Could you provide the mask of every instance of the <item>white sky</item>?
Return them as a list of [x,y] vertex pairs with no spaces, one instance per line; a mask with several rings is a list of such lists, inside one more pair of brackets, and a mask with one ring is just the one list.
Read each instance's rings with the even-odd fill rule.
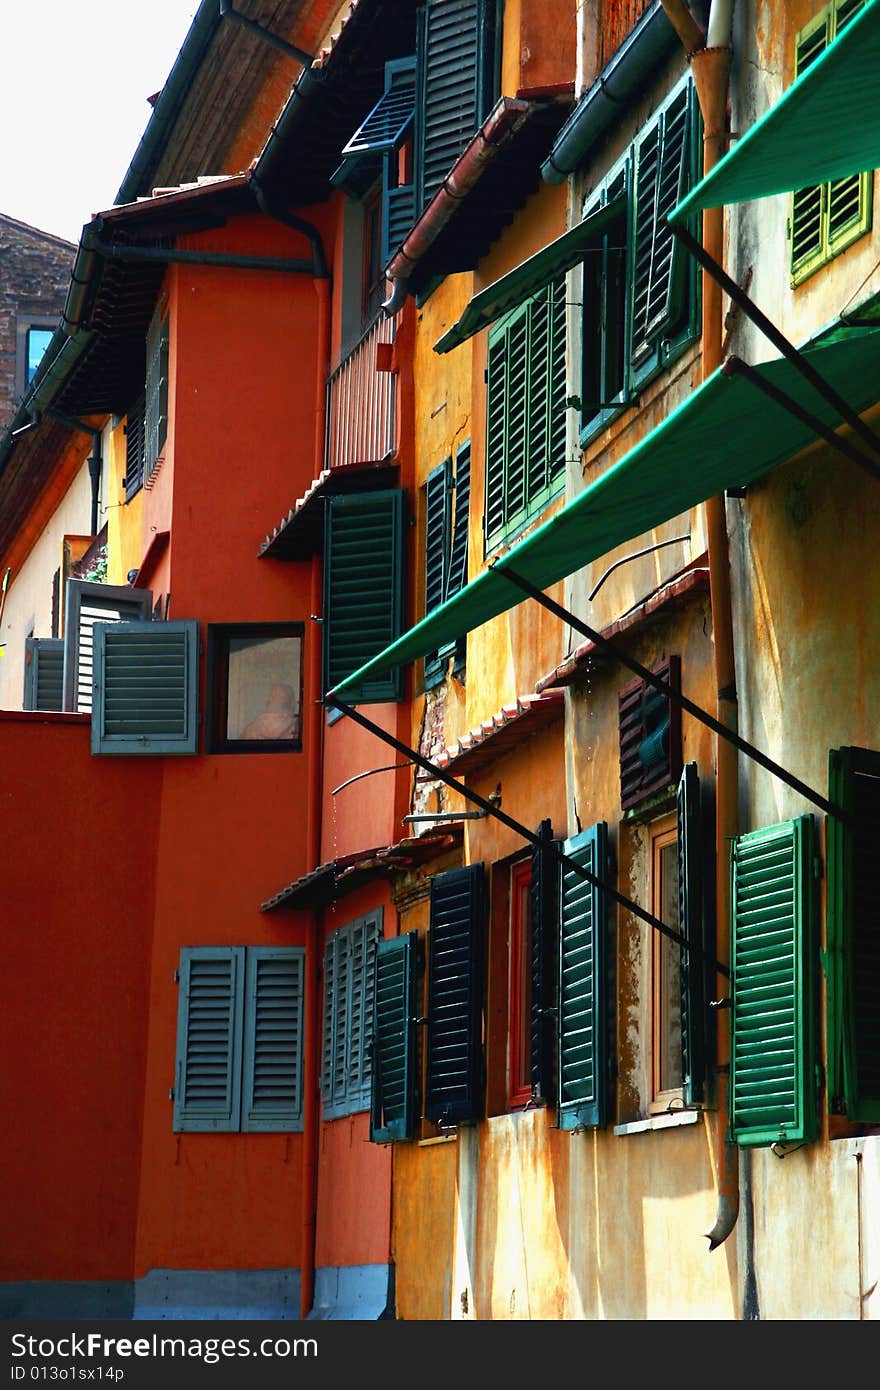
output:
[[197,0],[13,0],[0,0],[0,212],[77,243],[84,225],[97,212],[111,206],[152,112],[147,98],[162,89],[199,5]]

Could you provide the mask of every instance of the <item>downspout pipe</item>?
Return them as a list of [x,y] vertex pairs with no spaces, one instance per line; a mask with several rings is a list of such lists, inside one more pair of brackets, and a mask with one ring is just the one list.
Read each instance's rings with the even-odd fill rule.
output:
[[[329,279],[330,273],[320,232],[314,224],[302,217],[280,208],[269,198],[261,181],[253,170],[248,179],[248,187],[253,194],[260,209],[266,216],[306,236],[312,249],[311,274],[317,279]],[[319,367],[323,359],[319,358]]]
[[234,9],[232,0],[219,0],[219,14],[221,18],[231,18],[249,32],[278,51],[300,63],[304,67],[308,67],[315,57],[287,41]]

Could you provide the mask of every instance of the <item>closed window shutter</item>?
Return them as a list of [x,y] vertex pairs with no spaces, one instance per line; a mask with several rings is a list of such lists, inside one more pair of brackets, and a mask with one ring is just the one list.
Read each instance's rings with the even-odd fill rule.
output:
[[775,1142],[810,1141],[815,1132],[812,1028],[813,1022],[813,931],[812,904],[813,833],[811,816],[740,836],[733,844],[733,984],[731,1070],[731,1124],[734,1137],[740,1145],[769,1145]]
[[686,262],[683,249],[673,234],[667,220],[671,211],[686,191],[691,158],[692,95],[690,86],[684,86],[673,98],[638,142],[635,153],[635,213],[632,280],[632,324],[631,357],[634,366],[641,366],[652,355],[652,345],[661,334],[669,334],[679,326],[684,308],[686,285]]
[[250,947],[247,952],[244,1028],[244,1081],[242,1105],[242,1129],[249,1131],[297,1131],[303,1128],[302,1078],[304,950],[292,947]]
[[431,882],[427,1024],[427,1048],[425,1118],[440,1126],[478,1118],[482,1114],[484,1085],[482,1043],[482,1019],[486,917],[485,869],[481,863],[437,875]]
[[192,754],[198,752],[198,670],[199,628],[196,620],[165,622],[128,622],[96,625],[94,632],[94,679],[95,701],[92,713],[92,753],[99,754]]
[[92,709],[93,693],[93,653],[96,625],[144,619],[150,615],[152,596],[150,591],[80,580],[68,579],[65,593],[64,660],[64,709],[85,713]]
[[505,333],[490,330],[487,373],[486,494],[484,528],[487,548],[501,534],[505,520],[505,467],[507,354]]
[[418,53],[419,122],[417,140],[419,212],[426,207],[477,130],[490,106],[494,77],[495,0],[427,0],[419,14]]
[[[620,690],[618,700],[621,804],[624,811],[637,806],[653,795],[675,783],[681,774],[681,717],[679,704],[638,677]],[[681,690],[680,657],[670,656],[652,667],[652,671],[674,690]]]
[[[323,627],[325,689],[331,689],[396,639],[402,631],[404,611],[403,573],[406,493],[402,488],[328,498],[326,509],[324,618]],[[355,696],[354,703],[396,701],[402,697],[402,673],[399,668],[385,675],[370,679]]]
[[125,429],[126,441],[126,469],[124,481],[125,499],[129,500],[139,491],[143,484],[145,460],[145,396],[143,395],[128,412]]
[[[429,614],[445,600],[450,558],[449,554],[452,513],[452,459],[448,458],[427,476],[425,500],[426,511],[425,534],[425,615]],[[425,680],[429,684],[442,675],[445,668],[445,654],[436,649],[425,655]]]
[[[707,944],[704,926],[702,857],[703,853],[703,834],[700,786],[696,762],[685,765],[678,785],[676,807],[677,817],[679,911],[679,930],[686,940],[704,950]],[[683,1097],[685,1105],[693,1105],[703,1100],[706,1074],[706,969],[702,957],[693,957],[685,946],[680,951],[681,1040]]]
[[544,819],[536,831],[543,844],[532,851],[531,912],[531,965],[530,1072],[532,1096],[535,1101],[553,1101],[556,1093],[555,1064],[557,967],[557,945],[559,914],[559,861],[550,846],[560,843],[553,840],[551,821]]
[[378,942],[376,957],[375,1007],[371,1054],[372,1069],[371,1140],[379,1143],[411,1139],[415,1136],[417,1120],[418,1041],[416,1027],[417,1000],[418,934],[411,932],[402,936]]
[[[562,865],[560,881],[559,974],[558,1001],[558,1123],[560,1128],[595,1127],[605,1124],[607,1053],[606,1023],[607,991],[605,979],[607,906],[604,892],[580,876],[574,866]],[[607,825],[603,821],[563,843],[565,855],[602,881],[608,872]]]
[[188,948],[181,951],[176,1072],[173,1127],[175,1131],[238,1130],[241,1110],[241,1048],[242,1040],[244,947]]
[[145,393],[145,472],[149,480],[154,472],[167,437],[169,372],[169,322],[167,310],[161,303],[151,321],[147,336],[146,386]]
[[876,871],[876,849],[880,836],[880,751],[845,746],[829,753],[829,795],[853,818],[848,826],[832,815],[828,820],[828,1088],[831,1111],[845,1114],[853,1122],[880,1123],[880,886]]
[[23,708],[27,710],[61,711],[63,707],[63,659],[64,645],[62,639],[40,638],[27,638],[25,644],[25,662]]
[[376,945],[381,933],[382,913],[380,909],[334,932],[326,942],[324,962],[324,1005],[322,1083],[322,1101],[324,1117],[331,1118],[369,1108],[371,1096],[369,1051],[368,1046],[374,1003]]

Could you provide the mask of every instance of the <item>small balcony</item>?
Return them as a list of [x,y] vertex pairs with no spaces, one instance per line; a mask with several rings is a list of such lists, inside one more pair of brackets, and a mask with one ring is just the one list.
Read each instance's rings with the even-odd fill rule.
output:
[[346,466],[381,462],[393,452],[395,445],[395,378],[390,369],[391,347],[394,341],[395,319],[380,316],[367,330],[330,376],[327,385],[327,424],[324,467],[329,471]]

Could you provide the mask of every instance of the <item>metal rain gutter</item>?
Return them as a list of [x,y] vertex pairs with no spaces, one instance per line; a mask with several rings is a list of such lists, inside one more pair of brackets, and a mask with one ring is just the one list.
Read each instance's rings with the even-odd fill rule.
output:
[[314,57],[253,20],[234,9],[232,0],[219,0],[219,13],[221,18],[229,17],[253,35],[282,53],[298,62],[304,67],[309,67]]

